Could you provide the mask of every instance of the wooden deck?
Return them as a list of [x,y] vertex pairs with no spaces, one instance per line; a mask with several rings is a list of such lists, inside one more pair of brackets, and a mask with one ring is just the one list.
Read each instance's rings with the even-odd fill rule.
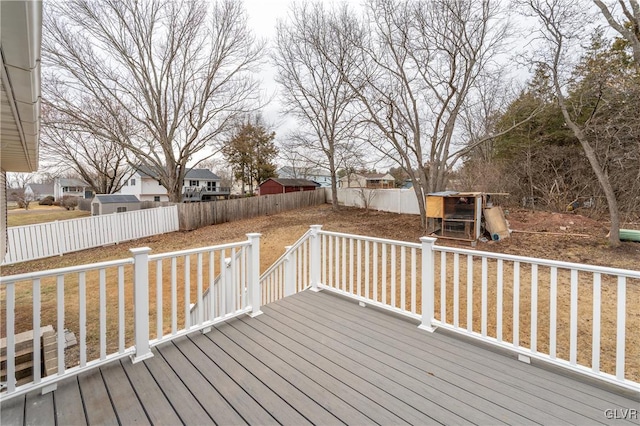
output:
[[263,307],[264,314],[255,318],[236,319],[219,326],[207,334],[196,333],[154,349],[155,357],[133,366],[128,358],[59,383],[57,390],[42,396],[38,393],[12,399],[1,405],[1,425],[44,424],[72,425],[87,424],[292,424],[469,424],[591,424],[614,423],[618,425],[640,424],[639,419],[608,419],[605,413],[622,417],[622,409],[640,408],[637,401],[552,372],[538,368],[446,335],[421,331],[412,323],[328,294],[306,291]]

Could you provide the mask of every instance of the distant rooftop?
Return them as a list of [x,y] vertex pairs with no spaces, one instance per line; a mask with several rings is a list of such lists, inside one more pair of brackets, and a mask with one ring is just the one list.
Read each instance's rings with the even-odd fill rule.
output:
[[101,194],[94,197],[101,202],[100,203],[104,204],[119,203],[135,203],[140,201],[135,195],[115,194]]
[[[221,179],[220,177],[212,172],[208,169],[200,168],[190,169],[186,172],[185,179],[217,180]],[[158,179],[158,174],[153,170],[149,167],[141,165],[135,168],[142,177],[149,177],[154,179]]]
[[285,187],[291,187],[312,186],[321,186],[318,183],[307,179],[293,179],[273,178],[269,178]]

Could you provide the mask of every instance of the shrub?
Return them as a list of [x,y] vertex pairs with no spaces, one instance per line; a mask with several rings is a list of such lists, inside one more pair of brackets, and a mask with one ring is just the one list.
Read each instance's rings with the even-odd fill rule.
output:
[[78,205],[78,198],[74,196],[64,196],[59,204],[63,207],[68,210],[75,210],[75,209]]
[[52,206],[54,203],[54,197],[52,196],[47,196],[39,201],[39,205],[41,205]]

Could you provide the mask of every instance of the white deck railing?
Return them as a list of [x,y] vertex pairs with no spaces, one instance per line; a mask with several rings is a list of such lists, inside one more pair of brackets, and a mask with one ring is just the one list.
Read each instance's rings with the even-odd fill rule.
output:
[[[121,357],[131,356],[135,363],[151,356],[150,348],[160,343],[242,314],[260,314],[259,261],[259,234],[247,234],[248,240],[237,243],[152,255],[149,248],[132,249],[132,258],[32,273],[0,277],[0,296],[3,305],[1,322],[6,327],[2,330],[7,378],[1,400],[51,385],[62,379]],[[16,351],[16,335],[33,329],[32,345],[33,349],[32,374],[21,383],[16,380],[16,360],[25,355]],[[39,360],[43,359],[44,349],[41,343],[41,331],[45,325],[52,325],[57,333],[55,346],[56,370],[42,378]],[[206,292],[215,280],[216,271],[226,271],[226,256],[230,255],[230,273],[221,275],[217,289],[211,292]],[[65,329],[77,335],[78,346],[66,348]],[[207,294],[210,310],[200,309],[193,321],[190,312],[192,302],[204,307]]]
[[640,271],[610,268],[508,255],[435,245],[436,238],[423,237],[420,244],[332,232],[318,231],[321,240],[318,287],[421,321],[420,328],[430,330],[441,327],[511,350],[530,358],[538,359],[635,390],[640,390],[640,354],[638,338],[640,327]]
[[[1,399],[21,394],[121,356],[131,355],[135,362],[150,356],[152,346],[244,313],[259,315],[260,306],[304,289],[332,291],[419,321],[420,328],[431,331],[439,327],[517,352],[523,360],[538,359],[634,390],[640,390],[640,358],[637,332],[640,328],[640,272],[546,260],[434,245],[436,238],[423,237],[420,244],[324,231],[316,224],[259,277],[259,234],[248,234],[248,241],[149,256],[149,248],[133,249],[134,258],[0,278],[0,295],[6,307],[2,312],[6,335],[7,377],[15,377],[15,333],[34,329],[33,347],[37,355],[42,352],[39,336],[42,325],[53,324],[58,332],[56,348],[58,373],[44,378],[35,370],[32,382],[19,386],[9,379]],[[75,323],[80,345],[74,350],[64,349],[64,329]],[[75,366],[67,369],[66,357],[76,351],[78,360]],[[99,294],[89,299],[86,294]]]

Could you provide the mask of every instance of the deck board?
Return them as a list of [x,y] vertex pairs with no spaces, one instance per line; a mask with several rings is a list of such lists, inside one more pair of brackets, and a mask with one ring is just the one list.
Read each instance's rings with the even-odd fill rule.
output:
[[77,377],[71,377],[59,383],[55,395],[55,412],[56,420],[58,425],[76,425],[81,426],[87,424],[86,417],[81,396]]
[[306,394],[272,370],[270,366],[265,365],[241,347],[236,344],[224,334],[223,330],[230,328],[229,324],[224,324],[217,329],[223,329],[216,337],[216,344],[226,353],[251,373],[255,377],[267,386],[309,421],[325,425],[330,425],[343,424],[339,419],[326,410],[320,405]]
[[[428,397],[431,402],[445,408],[451,399],[464,400],[468,407],[456,410],[456,414],[464,416],[466,420],[494,424],[499,422],[525,424],[533,422],[529,419],[497,404],[501,402],[506,406],[512,405],[514,401],[504,398],[500,394],[487,387],[483,388],[480,397],[460,386],[453,385],[457,381],[468,382],[468,377],[456,376],[428,361],[413,356],[402,351],[402,347],[386,345],[381,340],[369,337],[364,334],[366,327],[354,327],[353,333],[343,334],[337,332],[332,327],[331,319],[325,320],[322,325],[312,324],[305,320],[304,314],[313,310],[312,306],[304,307],[304,311],[296,310],[297,306],[280,305],[276,308],[285,315],[292,315],[292,319],[300,324],[310,324],[312,331],[321,333],[329,339],[329,345],[347,356],[362,359],[369,362],[369,367],[381,372],[389,379],[397,381],[413,392]],[[292,309],[289,313],[283,310],[287,308]],[[295,315],[303,316],[296,321]],[[492,407],[491,411],[487,410],[488,405]],[[521,404],[520,409],[526,408]]]
[[0,425],[22,425],[24,422],[24,413],[26,396],[22,395],[12,399],[6,402],[3,402],[0,408]]
[[[415,405],[428,402],[424,399],[407,392],[403,392],[403,388],[395,382],[385,380],[382,376],[365,365],[353,362],[337,353],[326,348],[322,342],[318,342],[288,326],[281,318],[273,318],[273,313],[269,311],[269,315],[259,316],[256,320],[273,330],[275,339],[303,357],[308,363],[315,363],[320,369],[338,379],[397,417],[397,421],[413,424],[433,422],[434,418],[414,407]],[[437,414],[438,407],[428,407],[434,410],[433,416]],[[455,416],[451,414],[451,420],[455,423]]]
[[44,395],[36,394],[31,394],[27,395],[25,403],[25,425],[55,425],[55,417],[53,395],[51,392]]
[[124,371],[120,362],[114,362],[102,368],[102,374],[120,424],[151,424],[143,408]]
[[530,395],[543,400],[540,406],[546,410],[556,406],[570,406],[574,408],[573,412],[597,421],[602,420],[602,413],[613,406],[623,406],[629,399],[585,383],[530,365],[522,363],[498,353],[483,349],[469,343],[433,332],[428,341],[424,340],[424,332],[415,327],[405,327],[406,322],[386,321],[384,316],[372,309],[353,310],[353,302],[330,295],[320,293],[318,298],[310,299],[308,294],[303,293],[299,295],[306,300],[306,307],[310,304],[336,310],[331,313],[345,320],[343,325],[348,328],[356,320],[369,322],[372,329],[384,334],[395,341],[404,343],[418,353],[423,352],[435,355],[444,362],[448,360],[459,363],[465,367],[465,375],[476,374],[487,375],[510,385],[514,389],[512,395],[519,395],[531,402]]
[[118,425],[117,418],[103,380],[100,369],[94,369],[79,375],[78,379],[83,402],[87,416],[87,423],[91,424],[110,425]]
[[218,329],[237,344],[247,350],[257,351],[259,359],[267,366],[283,378],[303,391],[318,404],[348,424],[365,424],[373,422],[372,418],[368,417],[334,393],[331,387],[324,387],[304,374],[306,369],[302,369],[291,359],[292,357],[284,352],[284,347],[281,352],[274,348],[273,342],[241,321],[236,321]]
[[155,425],[175,425],[180,423],[180,419],[170,403],[147,368],[141,363],[134,365],[127,359],[123,359],[121,364],[127,377],[135,387],[137,396],[150,421]]
[[638,401],[565,375],[519,362],[511,356],[473,344],[450,333],[429,333],[418,329],[416,322],[396,317],[326,292],[303,292],[262,307],[263,314],[254,318],[245,316],[219,324],[205,334],[197,332],[153,348],[153,357],[135,364],[124,358],[59,382],[57,390],[42,396],[38,391],[3,401],[0,408],[1,425],[47,424],[259,424],[263,425],[324,424],[501,424],[594,424],[639,425],[639,419],[606,419],[606,409],[636,409]]
[[345,383],[339,374],[331,374],[333,369],[324,369],[312,362],[317,356],[311,351],[307,352],[303,349],[297,351],[290,347],[288,341],[277,334],[274,334],[272,328],[260,322],[247,319],[243,319],[238,322],[230,323],[233,327],[241,330],[245,327],[250,330],[247,334],[256,333],[253,337],[258,342],[263,341],[272,353],[284,360],[301,374],[313,381],[330,393],[341,399],[369,419],[366,423],[375,421],[385,424],[398,424],[403,422],[400,418],[385,408],[377,404],[366,395],[358,391],[356,386]]
[[215,417],[218,422],[224,424],[242,424],[244,421],[233,408],[207,380],[200,373],[178,349],[174,344],[179,344],[179,340],[173,344],[162,345],[158,350],[180,377],[183,382],[199,402],[202,407],[206,410],[211,418]]
[[[394,344],[375,349],[376,342],[380,339],[379,330],[358,323],[359,316],[338,316],[332,305],[319,303],[314,299],[315,304],[283,303],[273,309],[281,309],[288,308],[302,315],[312,315],[327,312],[327,320],[323,322],[323,326],[332,327],[332,330],[351,331],[348,335],[351,343],[356,339],[360,342],[360,348],[372,356],[378,356],[387,363],[395,363],[401,361],[409,364],[415,368],[414,373],[424,375],[429,373],[446,381],[452,393],[451,397],[463,400],[468,404],[473,404],[475,399],[468,394],[480,395],[483,397],[475,400],[475,406],[501,418],[506,415],[511,423],[516,422],[520,424],[523,420],[512,417],[503,409],[517,405],[519,413],[527,417],[530,421],[535,418],[546,423],[560,420],[571,423],[579,419],[581,423],[593,423],[594,417],[585,416],[585,412],[594,415],[602,415],[602,411],[598,411],[589,406],[560,395],[555,395],[556,404],[549,405],[549,401],[533,392],[526,392],[512,385],[517,374],[510,370],[510,365],[518,361],[503,360],[500,371],[489,376],[473,370],[473,365],[453,353],[446,357],[441,356],[429,358],[414,356],[415,348],[389,336],[385,337],[392,340]],[[412,340],[420,342],[425,340],[424,332],[420,331]],[[456,393],[455,388],[461,386],[471,391]],[[332,339],[338,341],[346,338],[334,333]],[[447,386],[440,385],[436,387],[446,393]],[[373,345],[372,350],[367,349],[366,345]],[[487,352],[486,357],[495,355]],[[455,372],[464,371],[463,375]],[[300,320],[300,324],[308,321]]]
[[180,418],[181,422],[185,424],[209,424],[213,421],[209,415],[196,399],[167,362],[165,360],[161,354],[156,353],[154,357],[143,361],[144,365],[148,368],[158,385],[171,404],[176,413]]
[[225,352],[207,336],[203,335],[195,335],[192,339],[195,344],[216,364],[229,375],[231,379],[239,385],[249,394],[268,412],[281,424],[308,424],[309,420],[304,417],[292,407],[282,398],[254,376],[239,363]]
[[249,394],[235,382],[196,346],[191,339],[187,339],[181,343],[180,349],[185,355],[209,382],[222,392],[223,396],[227,402],[232,405],[245,422],[252,424],[261,424],[276,425],[277,423],[273,417],[261,406],[253,399],[252,395]]

